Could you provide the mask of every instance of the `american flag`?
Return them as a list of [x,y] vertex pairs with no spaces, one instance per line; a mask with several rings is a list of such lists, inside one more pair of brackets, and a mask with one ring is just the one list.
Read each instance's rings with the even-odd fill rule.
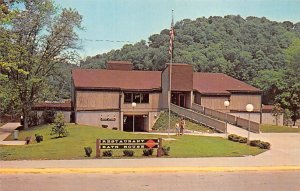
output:
[[173,48],[174,36],[175,35],[174,32],[173,20],[172,18],[171,28],[169,34],[170,35],[170,39],[169,44],[170,42],[169,47],[169,54],[173,56],[172,53],[173,55],[173,50],[174,46]]

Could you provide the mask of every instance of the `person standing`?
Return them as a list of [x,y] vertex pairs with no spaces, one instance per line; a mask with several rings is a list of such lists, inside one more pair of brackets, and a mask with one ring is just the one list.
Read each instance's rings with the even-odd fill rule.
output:
[[183,135],[184,134],[185,122],[184,118],[181,118],[180,125],[180,134]]
[[175,127],[176,132],[176,136],[179,136],[180,134],[180,127],[179,122],[176,122]]

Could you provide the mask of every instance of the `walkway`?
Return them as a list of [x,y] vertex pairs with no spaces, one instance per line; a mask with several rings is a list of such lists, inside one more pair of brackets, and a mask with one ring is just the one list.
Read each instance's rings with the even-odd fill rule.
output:
[[23,141],[3,141],[9,136],[10,136],[13,131],[19,127],[20,127],[20,123],[6,123],[6,124],[0,127],[0,145],[23,145],[27,142]]

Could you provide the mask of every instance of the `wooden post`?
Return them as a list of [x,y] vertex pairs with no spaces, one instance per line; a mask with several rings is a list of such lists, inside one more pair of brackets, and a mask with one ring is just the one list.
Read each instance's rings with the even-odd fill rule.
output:
[[100,139],[96,139],[96,158],[100,158],[101,157],[100,154],[101,156],[100,147]]
[[162,146],[163,148],[162,143],[162,138],[157,139],[159,140],[159,143],[157,151],[157,157],[159,157],[163,156],[163,153]]

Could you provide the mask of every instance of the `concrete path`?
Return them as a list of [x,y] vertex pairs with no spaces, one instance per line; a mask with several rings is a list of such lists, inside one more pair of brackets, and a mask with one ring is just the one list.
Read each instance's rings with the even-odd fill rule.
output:
[[3,141],[9,136],[10,136],[13,131],[19,127],[20,127],[20,123],[6,123],[6,124],[0,127],[0,145],[23,145],[27,142],[25,141]]

